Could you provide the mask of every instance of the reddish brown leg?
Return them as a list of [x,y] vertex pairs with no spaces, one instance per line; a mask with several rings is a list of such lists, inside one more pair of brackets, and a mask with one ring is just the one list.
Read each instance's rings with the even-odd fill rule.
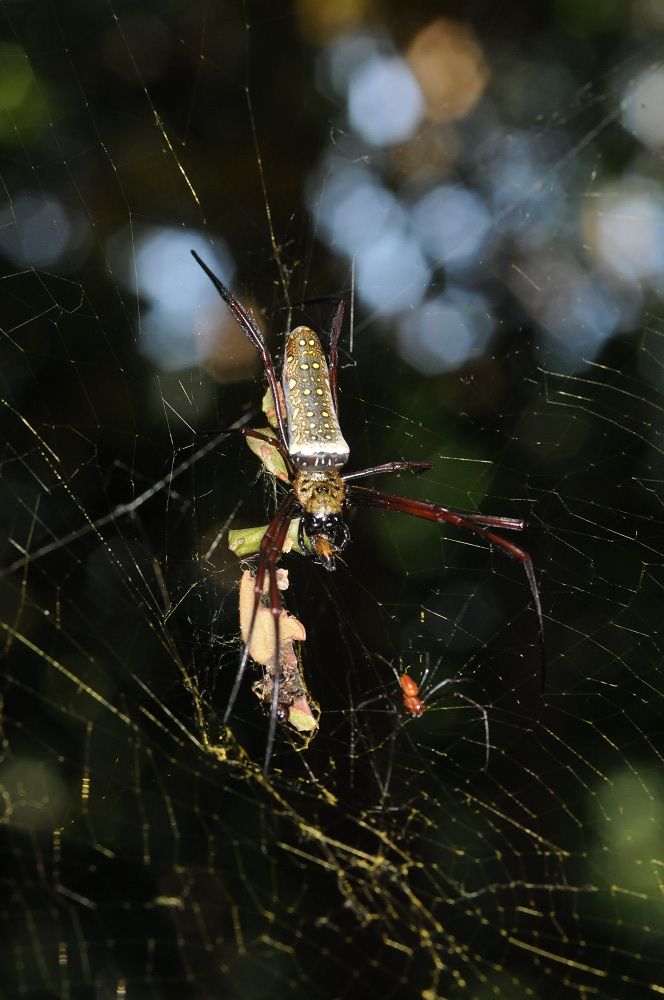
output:
[[338,343],[342,326],[345,306],[344,301],[339,299],[332,323],[330,333],[330,344],[328,356],[328,363],[331,393],[336,413],[338,417],[337,385],[338,355]]
[[[419,475],[433,467],[433,463],[428,461],[407,461],[394,461],[355,472],[344,474],[342,478],[344,482],[348,482],[370,477],[371,475],[387,473],[398,471],[411,471]],[[463,518],[478,524],[496,527],[506,530],[525,530],[525,522],[521,519],[473,514],[465,514]]]
[[191,254],[209,278],[249,340],[260,354],[262,360],[264,371],[274,399],[280,439],[283,446],[287,450],[287,439],[285,431],[285,419],[280,407],[277,376],[263,337],[252,316],[233,295],[230,291],[211,270],[193,249]]
[[490,520],[478,520],[477,516],[460,515],[444,507],[431,503],[388,494],[361,487],[350,487],[348,491],[348,501],[351,505],[368,506],[397,511],[439,523],[447,523],[464,528],[482,536],[514,558],[521,562],[529,584],[538,620],[542,658],[542,687],[545,683],[546,665],[544,639],[543,617],[539,592],[530,555],[526,552],[487,528],[485,524],[495,527],[519,530],[517,526],[521,523],[512,519],[491,518]]
[[269,580],[269,603],[275,626],[275,676],[270,720],[264,765],[264,771],[267,772],[272,751],[276,729],[280,679],[279,653],[281,601],[277,585],[276,564],[281,554],[291,519],[292,509],[295,504],[293,496],[289,493],[281,503],[262,540],[259,551],[254,590],[254,606],[245,645],[234,683],[223,718],[223,723],[227,724],[236,700],[247,665],[254,629],[263,592],[266,574]]
[[348,482],[363,478],[367,478],[373,475],[388,473],[398,471],[412,471],[419,475],[432,468],[433,463],[429,461],[407,461],[395,461],[353,472],[341,475],[344,482]]
[[526,526],[526,522],[521,519],[473,514],[463,514],[464,518],[477,524],[482,525],[497,527],[503,530],[514,530],[519,531],[524,530]]

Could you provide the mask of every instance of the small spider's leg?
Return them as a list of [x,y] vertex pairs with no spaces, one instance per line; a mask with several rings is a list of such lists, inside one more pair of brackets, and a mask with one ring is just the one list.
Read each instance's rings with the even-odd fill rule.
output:
[[[250,649],[264,586],[265,577],[270,567],[270,558],[274,552],[274,563],[281,553],[290,522],[291,510],[295,502],[292,494],[288,494],[282,502],[264,534],[259,550],[254,592],[254,606],[245,644],[233,686],[223,717],[223,725],[227,724],[236,700],[248,662]],[[281,604],[277,591],[277,599],[281,611]]]
[[[478,709],[481,713],[483,717],[485,729],[485,765],[484,770],[488,769],[490,741],[489,740],[489,729],[488,714],[485,707],[481,705],[469,696],[461,692],[453,691],[454,696],[464,700]],[[428,691],[422,695],[425,705],[441,689],[451,684],[455,684],[466,683],[467,678],[447,678],[435,685]],[[424,685],[424,676],[419,687],[422,689]]]
[[426,691],[423,691],[424,685],[424,678],[420,685],[423,699],[428,703],[431,698],[441,689],[451,684],[466,683],[468,679],[464,678],[450,677],[452,678],[447,678],[439,682]]
[[328,363],[330,386],[332,398],[336,414],[338,415],[337,384],[338,356],[338,343],[343,322],[345,304],[343,300],[339,299],[330,330],[330,343],[328,357]]
[[387,699],[388,695],[384,694],[380,694],[368,699],[364,700],[354,707],[356,712],[367,707],[379,701],[383,701]]
[[359,471],[343,474],[342,479],[346,482],[368,477],[374,475],[399,471],[413,471],[417,476],[432,468],[433,463],[428,461],[403,461],[395,461],[364,469]]
[[419,684],[420,691],[424,691],[426,683],[432,668],[429,663],[425,668],[421,678]]
[[490,748],[490,739],[488,714],[486,708],[467,695],[461,692],[455,691],[453,693],[455,696],[464,700],[476,708],[482,715],[484,723],[485,735],[485,761],[484,770],[488,771]]
[[190,251],[196,261],[209,278],[249,340],[259,353],[261,357],[265,374],[273,396],[280,438],[283,446],[287,451],[287,438],[285,430],[285,420],[281,409],[278,382],[272,361],[262,335],[251,315],[234,296],[231,292],[211,270],[194,250]]
[[529,584],[538,621],[542,664],[542,690],[546,682],[546,658],[544,642],[544,626],[540,597],[531,557],[528,553],[485,527],[481,523],[436,504],[388,494],[362,487],[350,487],[346,501],[351,505],[370,506],[401,512],[438,523],[448,523],[474,532],[500,548],[509,555],[521,562]]

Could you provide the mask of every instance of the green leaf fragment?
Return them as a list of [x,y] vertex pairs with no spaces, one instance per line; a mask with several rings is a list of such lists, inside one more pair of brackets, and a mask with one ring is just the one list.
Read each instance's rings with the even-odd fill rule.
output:
[[[241,559],[255,554],[259,551],[261,542],[269,525],[263,525],[259,527],[238,529],[230,529],[228,535],[228,541],[229,549]],[[300,518],[291,520],[285,542],[282,551],[286,552],[294,551],[302,555],[310,554],[312,550],[307,543],[305,551],[300,547],[298,539],[299,522]]]
[[[247,435],[245,439],[249,448],[260,460],[267,471],[280,480],[288,482],[289,476],[284,462],[278,449],[265,441]],[[257,433],[276,441],[278,440],[276,433],[269,427],[255,429]]]

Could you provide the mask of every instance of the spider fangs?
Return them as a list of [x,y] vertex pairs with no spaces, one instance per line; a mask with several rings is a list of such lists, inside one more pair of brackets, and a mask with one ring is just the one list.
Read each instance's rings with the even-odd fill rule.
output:
[[343,514],[353,506],[376,507],[470,530],[485,539],[522,564],[529,585],[538,621],[542,660],[542,686],[545,672],[543,621],[539,592],[530,555],[491,529],[522,531],[526,522],[508,517],[458,513],[439,505],[348,484],[374,475],[406,470],[421,473],[431,468],[432,462],[398,460],[351,473],[341,473],[350,453],[339,426],[337,399],[337,349],[343,317],[343,301],[339,301],[332,324],[327,362],[318,337],[308,327],[298,327],[287,337],[281,388],[262,334],[250,314],[195,252],[191,254],[208,276],[251,343],[261,356],[264,372],[274,400],[278,435],[277,440],[253,429],[242,428],[240,433],[276,447],[285,465],[290,488],[282,500],[261,541],[256,568],[254,607],[247,640],[222,722],[227,724],[246,668],[253,631],[267,576],[269,601],[275,628],[276,667],[264,768],[267,773],[279,715],[279,624],[282,607],[276,580],[276,566],[283,549],[291,519],[300,516],[299,543],[306,550],[305,537],[310,541],[315,559],[329,570],[334,569],[336,557],[350,541]]

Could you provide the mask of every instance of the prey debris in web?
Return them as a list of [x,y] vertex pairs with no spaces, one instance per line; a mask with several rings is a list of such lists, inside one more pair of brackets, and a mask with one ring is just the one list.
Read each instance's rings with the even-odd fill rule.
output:
[[[300,734],[313,734],[318,726],[319,708],[311,700],[303,678],[298,645],[306,640],[306,632],[302,623],[283,608],[280,612],[279,650],[277,655],[273,617],[270,608],[261,602],[256,618],[249,648],[249,657],[264,668],[263,677],[253,683],[252,689],[260,701],[269,708],[273,701],[277,667],[279,663],[278,705],[277,720],[288,724]],[[254,603],[254,588],[255,578],[250,569],[246,569],[241,578],[239,601],[241,634],[244,642],[248,642]],[[277,571],[277,585],[282,592],[288,588],[288,571],[279,567]]]

